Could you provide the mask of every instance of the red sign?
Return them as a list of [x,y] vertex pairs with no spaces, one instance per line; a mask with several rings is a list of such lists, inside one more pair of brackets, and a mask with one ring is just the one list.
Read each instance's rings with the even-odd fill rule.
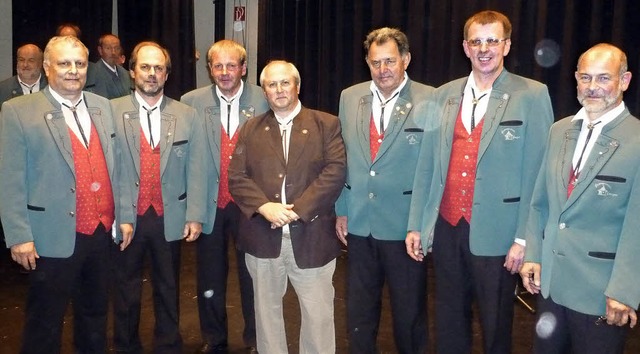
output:
[[245,6],[235,6],[234,9],[234,21],[245,21],[245,17],[246,11]]

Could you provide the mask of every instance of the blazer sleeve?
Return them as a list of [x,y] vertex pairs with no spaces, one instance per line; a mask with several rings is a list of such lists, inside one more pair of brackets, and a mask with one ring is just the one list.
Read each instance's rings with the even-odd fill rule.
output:
[[4,102],[0,116],[0,216],[5,232],[5,239],[7,247],[22,243],[34,241],[28,215],[27,206],[28,202],[27,197],[27,144],[24,130],[16,112],[10,104]]
[[[335,209],[337,216],[348,216],[348,206],[347,197],[348,191],[345,189],[350,188],[344,183],[342,187],[341,192],[335,204]],[[340,95],[339,110],[339,119],[341,123],[346,119],[346,115],[345,96],[344,90]],[[348,170],[345,172],[348,173]]]
[[440,128],[438,117],[439,111],[436,111],[436,104],[432,101],[427,101],[425,111],[427,115],[427,122],[434,122],[425,126],[425,132],[418,157],[415,174],[413,182],[413,189],[409,213],[407,231],[417,231],[421,232],[427,230],[421,230],[423,216],[426,211],[425,209],[429,196],[429,192],[434,178],[435,168],[434,164],[438,163],[440,154],[438,149]]
[[605,295],[629,306],[637,310],[640,304],[640,285],[637,280],[638,269],[640,269],[640,237],[638,237],[638,231],[640,228],[640,195],[640,169],[638,169],[635,174],[633,186],[630,193],[622,229],[618,243],[613,269],[609,282],[605,291]]
[[187,169],[187,202],[186,221],[196,221],[202,223],[206,223],[207,201],[207,164],[206,151],[207,149],[205,131],[203,121],[197,115],[195,109],[189,108],[189,119],[192,123],[191,128],[191,139],[189,157]]
[[[549,199],[547,187],[548,183],[547,178],[547,170],[549,149],[546,149],[543,161],[536,178],[535,186],[533,191],[529,208],[527,208],[529,212],[524,236],[526,240],[525,261],[528,262],[541,263],[542,259],[542,245],[544,229],[548,220],[549,210]],[[552,132],[549,132],[546,146],[551,146],[552,138]]]
[[531,97],[532,102],[529,107],[527,114],[529,120],[525,136],[525,142],[526,150],[523,155],[522,176],[521,182],[520,207],[518,215],[518,226],[514,238],[526,239],[526,227],[529,214],[529,209],[532,195],[536,181],[547,145],[544,141],[548,136],[551,125],[553,124],[554,118],[550,97],[546,86],[542,85],[535,92],[534,97]]

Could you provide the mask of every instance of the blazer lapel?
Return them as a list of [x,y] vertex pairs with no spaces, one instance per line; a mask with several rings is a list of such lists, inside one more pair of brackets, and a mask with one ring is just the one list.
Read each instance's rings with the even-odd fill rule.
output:
[[127,144],[129,148],[129,152],[132,157],[136,171],[138,177],[140,177],[140,162],[141,132],[139,112],[136,110],[134,111],[123,112],[123,117],[124,121],[123,123]]
[[507,92],[502,92],[498,89],[494,88],[491,93],[484,119],[478,155],[478,162],[482,159],[483,155],[487,149],[498,129],[504,115],[510,96]]
[[[572,170],[572,161],[578,138],[580,131],[581,121],[573,122],[573,126],[564,133],[564,140],[559,153],[559,157],[557,160],[557,165],[555,169],[560,175],[556,176],[558,190],[557,191],[558,195],[567,195],[568,188],[570,177]],[[575,188],[573,193],[574,195]]]
[[452,148],[455,126],[460,108],[462,93],[458,96],[450,96],[445,103],[441,126],[441,139],[442,145],[440,150],[441,154],[440,160],[441,164],[440,170],[441,170],[440,180],[442,184],[446,181]]
[[288,157],[287,164],[291,165],[295,164],[302,154],[307,140],[308,139],[309,129],[306,128],[308,120],[306,112],[304,108],[302,110],[293,121],[293,123],[289,145],[288,153]]
[[73,154],[71,146],[71,141],[68,128],[61,110],[57,109],[45,114],[47,124],[55,143],[74,175],[75,173]]
[[164,174],[174,141],[175,137],[176,123],[176,118],[174,115],[164,112],[166,100],[162,103],[161,120],[161,125],[160,148],[161,160],[160,173],[161,177]]
[[[220,120],[220,107],[215,105],[205,108],[205,126],[206,132],[210,149],[211,153],[212,152],[216,167],[219,168],[220,151],[221,139],[222,130]],[[217,102],[217,98],[214,98],[214,102]]]
[[412,103],[401,96],[399,96],[393,109],[388,127],[385,129],[383,141],[379,149],[375,159],[376,160],[380,159],[389,149],[398,136],[409,114],[413,107]]
[[358,128],[357,130],[361,138],[357,140],[359,141],[361,146],[363,158],[367,161],[368,164],[371,164],[370,139],[370,121],[372,112],[371,107],[373,97],[372,93],[361,97],[356,115],[357,122]]
[[[583,193],[587,190],[598,173],[615,152],[619,146],[619,142],[615,139],[607,135],[605,131],[603,130],[598,137],[579,175],[578,180],[572,193],[566,204],[571,205]],[[605,127],[609,129],[613,127]]]
[[54,109],[45,113],[45,117],[46,123],[56,145],[63,156],[74,176],[75,176],[75,172],[73,155],[68,127],[65,121],[63,113],[62,114],[60,103],[54,99],[48,89],[42,91]]

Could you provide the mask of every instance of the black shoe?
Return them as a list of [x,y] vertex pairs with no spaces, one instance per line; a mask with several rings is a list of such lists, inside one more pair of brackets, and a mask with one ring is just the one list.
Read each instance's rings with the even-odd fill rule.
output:
[[220,354],[224,354],[228,353],[228,348],[226,344],[217,345],[213,345],[207,342],[204,342],[201,347],[194,352],[194,354],[204,354],[211,353]]

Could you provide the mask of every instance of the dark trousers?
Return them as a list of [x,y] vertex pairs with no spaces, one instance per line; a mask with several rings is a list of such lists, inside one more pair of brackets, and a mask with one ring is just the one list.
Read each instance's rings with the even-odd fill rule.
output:
[[[197,272],[198,306],[201,334],[204,342],[211,344],[215,348],[226,349],[228,342],[228,336],[226,302],[228,267],[228,247],[229,239],[237,236],[239,219],[241,214],[240,209],[235,203],[231,202],[224,208],[218,208],[212,234],[202,234],[197,241]],[[246,346],[256,346],[256,330],[252,280],[244,261],[245,253],[236,249],[237,267],[244,324],[243,339]]]
[[623,354],[625,342],[628,332],[628,326],[621,327],[606,324],[606,321],[598,321],[599,316],[589,315],[577,312],[555,303],[551,297],[547,300],[538,295],[536,331],[534,342],[534,353],[539,354]]
[[180,241],[166,242],[164,234],[164,218],[156,214],[152,207],[144,215],[138,216],[136,230],[132,241],[124,251],[116,251],[114,256],[115,264],[114,325],[114,344],[116,351],[127,353],[142,353],[142,347],[139,335],[139,329],[141,306],[142,279],[145,253],[149,254],[151,262],[151,279],[155,320],[153,353],[182,353],[182,341],[179,329],[179,291]]
[[436,339],[437,353],[445,354],[456,353],[472,353],[472,303],[475,298],[478,307],[483,337],[484,352],[490,354],[511,353],[511,340],[515,286],[517,278],[503,267],[505,256],[488,257],[472,255],[469,245],[469,223],[462,218],[456,226],[452,226],[440,216],[436,224],[434,233],[433,254],[435,279]]
[[40,257],[36,262],[36,269],[30,272],[30,282],[26,304],[26,322],[24,328],[21,353],[59,353],[60,349],[64,314],[71,299],[74,315],[74,343],[77,353],[104,353],[106,349],[106,333],[109,243],[112,239],[101,223],[93,235],[76,234],[75,250],[69,258]]
[[389,241],[377,240],[370,236],[364,237],[349,234],[348,239],[347,299],[347,320],[350,352],[360,354],[377,353],[376,340],[380,321],[382,292],[385,281],[387,282],[391,304],[394,338],[398,353],[407,354],[426,353],[428,341],[426,303],[427,295],[427,267],[425,263],[412,260],[407,254],[404,241]]

